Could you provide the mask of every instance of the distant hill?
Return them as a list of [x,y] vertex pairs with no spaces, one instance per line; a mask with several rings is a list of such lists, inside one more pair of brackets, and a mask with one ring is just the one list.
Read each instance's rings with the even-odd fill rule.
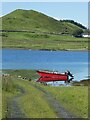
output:
[[90,79],[86,79],[88,80],[75,81],[73,81],[72,85],[77,86],[90,86]]
[[83,27],[82,27],[81,23],[80,25],[73,23],[75,22],[65,21],[59,21],[53,18],[39,12],[32,10],[26,10],[18,9],[14,11],[9,14],[6,15],[2,17],[2,29],[5,30],[27,30],[37,32],[45,32],[52,33],[63,34],[67,34],[74,35],[76,33],[80,34],[87,28]]

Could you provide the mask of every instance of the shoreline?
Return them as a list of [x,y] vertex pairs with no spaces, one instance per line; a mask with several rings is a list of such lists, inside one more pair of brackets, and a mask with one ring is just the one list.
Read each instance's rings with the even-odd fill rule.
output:
[[59,50],[49,49],[35,49],[23,48],[0,48],[1,50],[5,49],[18,50],[24,50],[37,51],[51,51],[49,52],[58,51],[63,51],[76,52],[90,52],[90,50],[80,49],[63,49]]

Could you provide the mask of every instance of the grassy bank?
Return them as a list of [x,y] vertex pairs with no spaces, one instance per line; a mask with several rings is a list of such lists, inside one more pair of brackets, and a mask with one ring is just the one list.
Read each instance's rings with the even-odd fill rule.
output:
[[51,34],[37,33],[21,32],[4,32],[0,35],[2,36],[2,47],[5,48],[17,48],[32,49],[47,50],[71,50],[69,49],[74,50],[72,49],[77,50],[87,50],[88,48],[88,38],[79,38],[73,37],[69,35],[55,35]]
[[[53,96],[53,98],[57,100],[60,104],[61,105],[70,112],[76,116],[83,118],[89,117],[88,116],[88,87],[82,86],[63,87],[45,86],[42,84],[37,83],[32,80],[34,80],[34,76],[37,77],[38,77],[35,71],[27,70],[6,70],[8,71],[3,71],[10,74],[11,75],[11,79],[15,82],[11,83],[13,84],[8,86],[9,91],[5,91],[6,87],[3,90],[3,96],[4,94],[3,103],[3,112],[4,114],[6,110],[7,102],[8,98],[14,99],[12,98],[16,95],[14,94],[18,94],[18,93],[15,86],[18,86],[22,88],[26,91],[24,95],[20,97],[18,103],[20,107],[25,114],[26,117],[35,118],[56,118],[57,116],[57,114],[53,108],[49,103],[43,91],[42,91],[43,90],[48,93],[50,93],[51,96]],[[25,77],[27,76],[27,78],[26,79],[22,79],[25,78]],[[31,80],[33,81],[29,81],[29,77]],[[13,86],[13,88],[11,87],[9,86]],[[38,88],[36,87],[40,88],[40,89],[36,89]],[[10,88],[12,88],[11,90],[10,92]],[[9,81],[8,78],[7,81]],[[41,90],[41,87],[43,89]],[[10,81],[9,83],[11,84]],[[16,91],[17,91],[17,92],[13,92]],[[5,117],[5,114],[4,115]]]
[[38,78],[39,78],[39,76],[35,70],[23,70],[25,69],[19,70],[12,70],[8,69],[10,70],[2,70],[4,74],[5,73],[6,74],[7,73],[14,77],[19,78],[30,80],[34,80]]

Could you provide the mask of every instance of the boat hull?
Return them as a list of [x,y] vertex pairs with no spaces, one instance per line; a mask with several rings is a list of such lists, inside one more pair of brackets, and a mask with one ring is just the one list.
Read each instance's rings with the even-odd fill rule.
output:
[[39,82],[46,82],[59,81],[68,81],[68,74],[61,74],[48,72],[41,71],[37,71],[40,76],[42,76],[36,81]]

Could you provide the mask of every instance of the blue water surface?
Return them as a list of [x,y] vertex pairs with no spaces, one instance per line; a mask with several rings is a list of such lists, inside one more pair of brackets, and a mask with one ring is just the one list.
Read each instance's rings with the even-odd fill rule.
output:
[[61,72],[65,72],[66,70],[70,70],[74,75],[75,76],[75,80],[79,80],[86,79],[88,75],[88,52],[72,51],[47,51],[31,50],[24,50],[8,49],[3,49],[2,52],[2,69],[30,69],[34,70],[39,69],[55,71]]

